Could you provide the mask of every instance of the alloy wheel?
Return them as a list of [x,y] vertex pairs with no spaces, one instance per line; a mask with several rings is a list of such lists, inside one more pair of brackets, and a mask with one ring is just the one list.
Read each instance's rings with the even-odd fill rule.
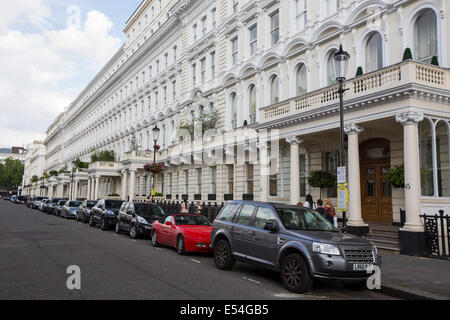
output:
[[225,244],[224,242],[220,242],[217,247],[216,250],[216,263],[221,266],[223,266],[226,262],[228,255],[227,249]]
[[294,259],[289,259],[285,265],[284,274],[285,280],[288,286],[292,288],[296,288],[297,287],[301,284],[302,278],[302,272],[300,264]]
[[136,227],[133,225],[130,229],[130,237],[133,239],[135,239],[137,235]]

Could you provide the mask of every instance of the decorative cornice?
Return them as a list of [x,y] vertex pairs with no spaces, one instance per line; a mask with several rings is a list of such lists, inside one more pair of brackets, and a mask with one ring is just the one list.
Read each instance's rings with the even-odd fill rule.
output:
[[396,115],[396,122],[402,125],[403,126],[412,125],[416,125],[420,122],[424,120],[424,114],[422,113],[411,111],[406,112],[400,113]]
[[286,138],[286,141],[288,144],[295,145],[295,144],[298,145],[302,144],[304,141],[303,139],[299,138],[296,136],[293,136]]

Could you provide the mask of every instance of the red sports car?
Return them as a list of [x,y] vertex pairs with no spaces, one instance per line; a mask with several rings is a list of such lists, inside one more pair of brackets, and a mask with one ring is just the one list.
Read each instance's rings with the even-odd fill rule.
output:
[[164,245],[174,247],[177,249],[178,254],[182,255],[186,252],[204,252],[213,253],[212,248],[210,248],[210,237],[213,226],[206,217],[200,215],[178,214],[176,215],[167,217],[163,225],[157,221],[153,223],[151,232],[152,242],[153,246]]

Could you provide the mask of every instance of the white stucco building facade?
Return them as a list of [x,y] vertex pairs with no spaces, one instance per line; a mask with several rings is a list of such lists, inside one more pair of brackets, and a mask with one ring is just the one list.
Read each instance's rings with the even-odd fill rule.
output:
[[[350,226],[364,231],[370,223],[400,224],[400,209],[406,210],[406,224],[401,231],[412,239],[424,229],[419,214],[433,213],[442,208],[450,212],[449,122],[450,118],[450,45],[448,39],[450,4],[443,0],[192,0],[144,0],[128,21],[125,30],[127,41],[78,97],[49,127],[46,141],[46,171],[58,170],[78,159],[89,162],[92,153],[111,150],[115,153],[115,162],[96,162],[75,174],[72,189],[68,177],[53,177],[46,181],[48,196],[68,195],[69,190],[75,190],[71,197],[95,199],[117,195],[124,199],[142,200],[151,193],[152,175],[143,170],[144,164],[153,162],[153,128],[157,125],[161,130],[157,162],[165,163],[166,171],[156,176],[155,187],[169,201],[188,199],[208,202],[243,199],[297,203],[309,194],[318,199],[321,191],[308,185],[306,177],[312,170],[322,170],[335,174],[339,156],[339,102],[332,61],[332,57],[340,45],[351,54],[345,92],[346,158],[348,163],[350,198],[348,217]],[[180,124],[212,110],[218,113],[215,129],[207,139],[180,140]],[[390,167],[405,165],[406,188],[392,190],[386,177]],[[322,189],[322,197],[336,201],[336,188]],[[413,61],[401,61],[406,48],[411,48]],[[434,56],[438,58],[439,66],[429,64]],[[362,67],[363,75],[355,77],[358,67]],[[268,171],[264,163],[270,164],[274,170]]]

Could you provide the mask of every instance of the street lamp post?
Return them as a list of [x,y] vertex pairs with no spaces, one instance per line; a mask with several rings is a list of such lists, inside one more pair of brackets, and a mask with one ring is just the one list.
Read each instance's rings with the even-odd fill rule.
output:
[[[340,167],[345,167],[345,146],[344,123],[344,94],[348,89],[344,89],[344,83],[346,79],[348,64],[350,56],[347,52],[343,50],[342,45],[340,45],[339,50],[333,55],[336,79],[339,85],[339,88],[337,92],[339,94],[340,104]],[[343,220],[342,231],[345,232],[347,231],[346,217],[346,213],[344,210],[343,215]]]
[[[160,133],[160,129],[156,126],[152,129],[153,135],[154,144],[153,148],[154,156],[154,160],[153,162],[155,165],[156,161],[156,155],[157,149],[156,151],[157,145],[157,141],[158,143]],[[153,191],[155,188],[155,172],[153,172],[152,189],[152,194],[151,199],[153,203],[153,196],[154,198]]]
[[72,198],[73,196],[73,189],[74,175],[75,163],[76,162],[72,161],[71,172],[71,180],[70,189],[69,200],[77,200]]

